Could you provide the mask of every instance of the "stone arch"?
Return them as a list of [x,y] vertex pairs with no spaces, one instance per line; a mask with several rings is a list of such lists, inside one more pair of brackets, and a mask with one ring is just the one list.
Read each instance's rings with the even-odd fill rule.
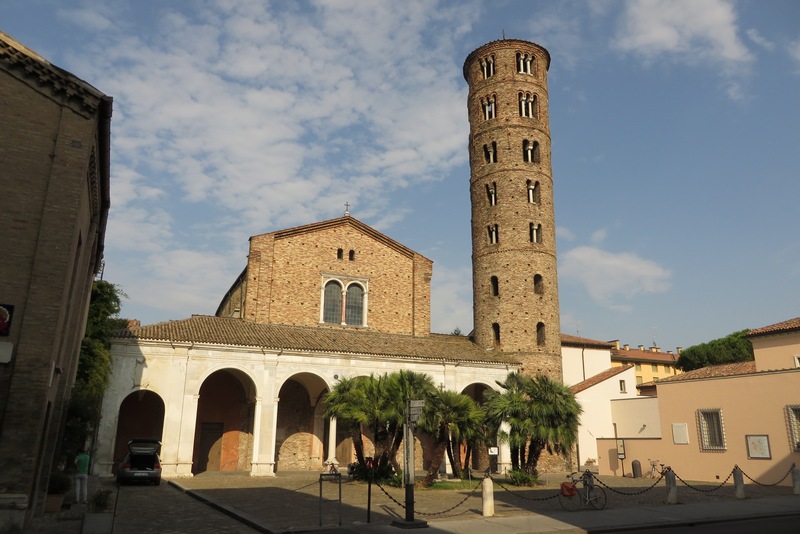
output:
[[115,474],[119,463],[127,452],[128,442],[135,438],[153,438],[162,440],[165,411],[165,404],[160,395],[150,390],[140,389],[129,394],[121,402],[118,413],[117,426],[114,444],[114,452],[112,470]]
[[313,373],[301,372],[288,377],[280,386],[278,397],[278,405],[275,440],[276,463],[276,471],[289,471],[321,469],[326,458],[326,434],[327,422],[324,417],[323,395],[329,390],[327,382],[321,377]]
[[213,371],[203,379],[199,392],[193,449],[192,470],[194,474],[207,471],[247,471],[251,469],[253,442],[253,431],[256,390],[254,382],[248,374],[238,369],[226,368]]

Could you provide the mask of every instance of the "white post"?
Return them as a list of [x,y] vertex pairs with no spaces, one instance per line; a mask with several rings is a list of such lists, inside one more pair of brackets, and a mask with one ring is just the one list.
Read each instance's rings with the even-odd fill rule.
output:
[[667,496],[667,504],[678,504],[678,499],[677,482],[675,473],[670,469],[665,473],[664,477],[666,482]]
[[733,476],[735,487],[735,495],[737,499],[742,499],[746,498],[743,478],[743,474],[741,470],[738,465],[733,468]]
[[482,517],[492,517],[494,513],[493,480],[487,476],[482,480]]
[[338,466],[339,462],[336,458],[336,447],[337,443],[336,439],[337,429],[337,421],[336,417],[330,417],[329,422],[328,456],[325,463],[329,465],[333,464]]

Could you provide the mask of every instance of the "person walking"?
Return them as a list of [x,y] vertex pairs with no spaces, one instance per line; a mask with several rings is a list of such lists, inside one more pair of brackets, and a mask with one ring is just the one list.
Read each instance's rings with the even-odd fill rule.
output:
[[75,502],[86,504],[88,499],[88,474],[90,459],[89,454],[80,448],[77,451],[75,459],[76,471],[74,478],[75,486]]

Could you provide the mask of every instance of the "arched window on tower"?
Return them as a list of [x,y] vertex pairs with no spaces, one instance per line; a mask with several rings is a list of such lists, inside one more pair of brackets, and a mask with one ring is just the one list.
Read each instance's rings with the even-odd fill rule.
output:
[[520,73],[529,74],[533,74],[532,66],[534,59],[533,55],[524,54],[517,52],[516,57],[517,71]]
[[495,64],[494,66],[495,59],[493,55],[487,57],[480,60],[481,69],[482,73],[484,79],[489,78],[493,76],[495,72]]
[[489,237],[489,244],[497,244],[499,241],[498,228],[498,224],[487,226],[487,229]]
[[538,322],[536,328],[537,346],[544,346],[546,341],[545,332],[545,326],[543,322]]
[[500,343],[500,325],[497,323],[493,323],[492,326],[493,338],[493,342],[495,346],[495,347],[499,347]]
[[343,258],[343,249],[339,248],[337,251],[337,259],[342,260]]
[[538,181],[527,180],[527,190],[528,202],[534,204],[540,204],[540,185]]
[[499,296],[499,281],[497,277],[498,276],[492,276],[490,280],[491,283],[492,293],[493,296]]
[[486,120],[492,119],[496,117],[496,99],[495,95],[491,95],[481,100],[481,102],[484,118]]
[[362,326],[364,314],[363,312],[364,304],[364,290],[362,286],[358,284],[350,284],[347,288],[345,310],[345,324],[353,326]]
[[534,163],[540,163],[540,150],[538,141],[523,140],[523,158],[525,162]]
[[541,224],[529,223],[529,240],[531,243],[540,244],[542,243],[542,229]]
[[354,250],[350,250],[349,253],[348,258],[349,256],[349,261],[354,261],[355,259],[355,252]]
[[543,279],[542,275],[538,274],[537,273],[534,277],[534,290],[535,294],[542,295],[544,294],[544,290]]
[[484,144],[483,146],[485,159],[486,163],[497,163],[497,146],[495,141],[490,144]]
[[488,183],[486,186],[486,191],[490,207],[491,206],[495,206],[497,201],[496,182],[492,182],[491,187]]
[[337,281],[330,281],[325,284],[323,302],[323,322],[329,324],[342,324],[342,287]]
[[529,93],[518,92],[519,102],[519,114],[521,117],[534,118],[538,118],[538,97]]

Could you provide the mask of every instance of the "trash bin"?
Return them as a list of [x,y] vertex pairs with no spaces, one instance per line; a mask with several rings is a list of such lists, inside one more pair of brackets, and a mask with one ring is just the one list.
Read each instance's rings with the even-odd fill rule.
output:
[[633,478],[641,478],[642,476],[641,463],[637,460],[633,460],[631,466],[632,464],[632,474]]

